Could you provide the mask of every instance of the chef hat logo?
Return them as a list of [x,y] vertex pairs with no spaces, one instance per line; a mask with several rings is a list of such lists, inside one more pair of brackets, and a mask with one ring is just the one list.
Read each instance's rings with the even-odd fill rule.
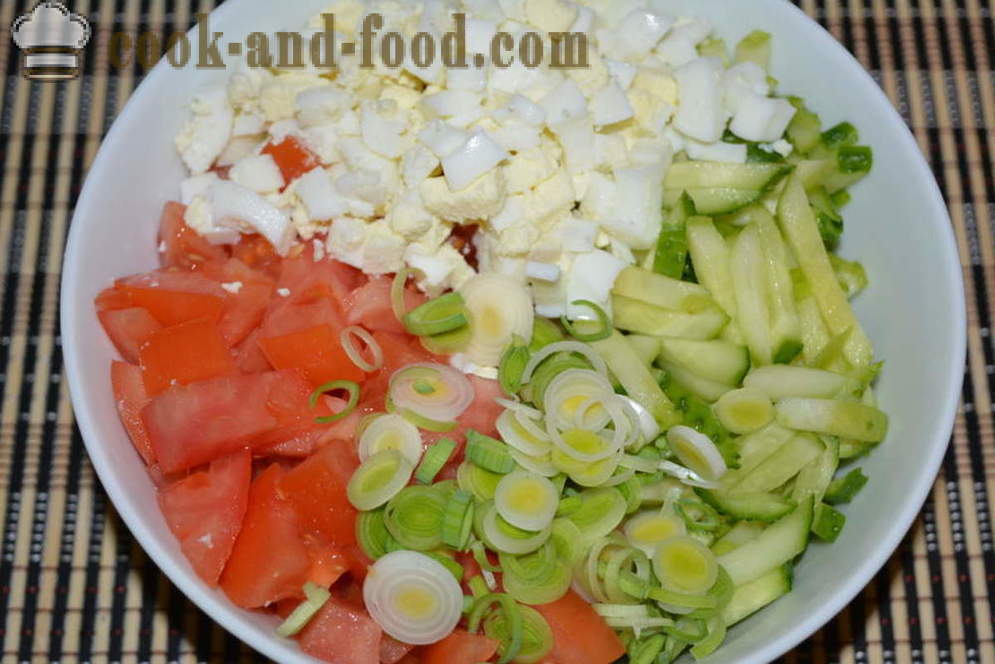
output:
[[24,75],[28,78],[39,80],[63,80],[77,77],[80,72],[79,55],[91,37],[90,26],[86,19],[69,11],[62,3],[55,0],[44,0],[36,5],[32,11],[17,18],[12,26],[13,40],[23,52]]

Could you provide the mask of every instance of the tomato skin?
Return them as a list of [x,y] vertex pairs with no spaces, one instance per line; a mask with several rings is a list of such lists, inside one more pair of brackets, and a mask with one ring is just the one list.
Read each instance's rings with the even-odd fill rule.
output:
[[136,450],[148,466],[155,462],[154,450],[145,425],[141,417],[141,412],[150,399],[145,387],[140,367],[122,361],[113,361],[111,365],[111,380],[116,403],[120,418]]
[[213,245],[187,226],[184,220],[185,205],[173,201],[165,203],[160,219],[159,239],[164,245],[165,251],[160,253],[160,260],[165,267],[191,268],[212,260],[222,260],[227,257],[227,251],[221,246]]
[[305,303],[324,298],[332,302],[340,314],[344,311],[342,303],[352,291],[361,286],[365,281],[365,276],[357,269],[327,257],[315,262],[312,252],[306,249],[298,255],[283,260],[277,285],[289,292],[286,299],[292,303]]
[[288,379],[287,372],[268,372],[260,374],[228,376],[171,387],[153,398],[141,411],[142,420],[148,432],[156,458],[165,473],[181,471],[213,460],[243,447],[258,445],[260,437],[278,427],[281,422],[269,406],[271,392],[279,392]]
[[283,259],[277,254],[271,243],[259,234],[243,234],[238,243],[232,246],[232,257],[241,261],[250,268],[264,273],[272,279],[276,279],[279,275]]
[[320,325],[281,336],[260,339],[259,343],[266,357],[272,366],[277,369],[301,369],[315,387],[333,380],[347,380],[361,382],[365,377],[363,370],[350,360],[342,347],[337,331],[328,325]]
[[380,645],[382,630],[363,609],[354,607],[336,597],[331,597],[299,634],[300,647],[304,652],[324,661],[334,664],[380,664]]
[[312,562],[307,547],[299,534],[294,511],[278,494],[277,485],[284,471],[274,463],[254,479],[249,489],[248,504],[242,526],[220,578],[220,585],[233,603],[242,608],[258,608],[283,599],[302,597],[302,588],[307,579]]
[[235,364],[242,373],[258,373],[271,370],[272,366],[270,365],[258,343],[261,333],[261,329],[257,328],[250,333],[243,342],[232,349],[232,354]]
[[235,285],[236,290],[226,290],[223,308],[218,324],[219,331],[229,347],[239,344],[260,324],[269,306],[274,291],[274,280],[266,273],[253,269],[237,258],[231,258],[224,262],[205,264],[199,272],[231,287]]
[[206,320],[194,320],[160,330],[152,334],[139,351],[140,362],[146,387],[150,395],[158,394],[173,384],[184,385],[198,381],[233,374],[234,365],[216,323]]
[[181,548],[198,575],[212,587],[216,584],[238,536],[247,507],[251,475],[251,457],[248,451],[243,450],[212,462],[208,468],[169,484],[158,492],[159,505],[172,532],[180,542]]
[[98,313],[108,310],[125,309],[133,306],[131,300],[126,292],[115,285],[111,287],[103,289],[96,297],[94,303]]
[[422,648],[420,657],[422,664],[476,664],[490,660],[496,653],[499,645],[498,641],[480,634],[471,634],[464,630],[457,628],[448,636],[440,641]]
[[98,312],[98,317],[106,333],[124,360],[131,363],[137,363],[139,359],[139,349],[152,335],[164,327],[145,309],[138,307],[131,307],[118,309],[106,309]]
[[296,512],[303,532],[311,533],[340,548],[355,545],[355,523],[358,513],[348,500],[346,489],[349,480],[360,463],[352,441],[348,443],[333,443],[319,450],[313,455],[285,474],[280,481],[279,490]]
[[271,155],[276,162],[283,175],[285,183],[289,185],[291,182],[305,173],[320,165],[317,156],[295,137],[290,134],[278,143],[271,141],[261,149],[261,153]]
[[414,646],[397,640],[385,633],[381,637],[379,656],[380,664],[396,664],[403,659],[413,650]]
[[584,599],[570,589],[565,596],[552,603],[532,607],[545,617],[553,633],[554,645],[549,657],[559,664],[611,664],[625,654],[625,649],[615,633]]

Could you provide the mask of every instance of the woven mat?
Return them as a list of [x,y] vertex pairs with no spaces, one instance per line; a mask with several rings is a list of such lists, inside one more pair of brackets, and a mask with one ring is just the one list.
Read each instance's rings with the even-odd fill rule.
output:
[[[194,12],[209,10],[214,0],[76,0],[68,3],[91,20],[94,30],[82,79],[68,83],[29,83],[19,75],[20,59],[8,31],[13,19],[34,5],[34,0],[1,0],[0,11],[0,161],[0,425],[0,511],[3,535],[0,563],[0,647],[3,662],[231,662],[262,659],[210,621],[163,577],[123,526],[95,478],[74,423],[62,375],[57,302],[60,263],[73,204],[101,138],[139,80],[140,69],[110,73],[105,49],[111,32],[186,29]],[[801,5],[858,56],[900,110],[937,175],[950,209],[966,277],[969,321],[969,360],[952,444],[931,495],[915,525],[889,563],[844,612],[784,659],[788,662],[937,662],[994,664],[995,556],[992,546],[995,468],[993,345],[990,316],[995,304],[995,33],[993,0],[802,0]]]

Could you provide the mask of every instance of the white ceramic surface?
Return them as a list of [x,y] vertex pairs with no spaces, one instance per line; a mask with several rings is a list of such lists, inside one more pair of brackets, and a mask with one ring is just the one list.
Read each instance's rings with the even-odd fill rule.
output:
[[[843,255],[863,261],[871,279],[871,288],[857,299],[856,309],[886,366],[878,387],[882,407],[892,416],[888,439],[862,464],[872,479],[853,504],[844,507],[849,523],[836,545],[814,544],[797,568],[793,592],[731,631],[727,642],[708,662],[760,663],[770,661],[803,640],[842,609],[882,566],[913,521],[932,483],[948,441],[963,376],[965,323],[961,272],[947,213],[933,178],[904,123],[867,73],[832,37],[785,0],[661,0],[658,5],[674,12],[709,17],[730,44],[756,26],[774,34],[773,75],[781,81],[781,91],[802,95],[829,125],[845,118],[854,122],[875,151],[874,173],[854,190],[854,200],[847,209]],[[115,353],[102,332],[91,303],[97,292],[117,277],[156,267],[155,229],[162,202],[175,197],[182,170],[171,141],[184,118],[183,108],[197,87],[224,79],[226,72],[159,66],[144,80],[114,124],[92,166],[76,208],[65,259],[61,301],[65,359],[76,416],[94,465],[117,510],[149,555],[182,591],[228,630],[277,662],[310,662],[291,642],[275,637],[271,618],[237,609],[218,591],[208,588],[193,574],[159,513],[152,486],[116,415],[107,368]],[[296,29],[326,4],[320,0],[275,3],[270,0],[230,0],[211,15],[212,29],[224,31],[226,41],[259,30]]]

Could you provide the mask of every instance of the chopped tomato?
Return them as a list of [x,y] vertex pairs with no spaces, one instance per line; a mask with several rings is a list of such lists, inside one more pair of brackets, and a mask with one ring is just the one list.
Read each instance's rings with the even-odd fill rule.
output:
[[148,310],[150,314],[164,326],[169,326],[197,319],[217,320],[223,311],[225,292],[217,282],[195,273],[167,270],[161,270],[153,272],[129,277],[118,282],[118,287],[124,291],[133,306],[142,307]]
[[221,263],[216,262],[204,265],[199,272],[221,283],[226,290],[223,307],[218,326],[223,338],[229,347],[237,345],[247,337],[253,329],[259,326],[270,304],[275,281],[266,273],[253,269],[237,258],[231,258]]
[[342,346],[336,331],[328,325],[321,325],[278,337],[262,338],[259,343],[270,364],[277,369],[297,368],[301,370],[315,386],[334,380],[362,381],[365,377],[364,371],[351,361]]
[[471,428],[487,435],[493,435],[497,433],[495,425],[496,419],[504,409],[495,400],[504,396],[497,381],[470,375],[468,377],[475,391],[475,399],[467,409],[458,419],[462,428]]
[[294,508],[298,516],[303,531],[315,534],[337,546],[346,547],[355,543],[355,521],[358,513],[347,498],[346,487],[359,462],[354,445],[350,443],[331,444],[321,449],[308,459],[286,473],[279,485],[281,493]]
[[286,137],[278,143],[270,142],[261,150],[262,154],[270,154],[276,162],[282,173],[286,184],[290,183],[297,178],[320,165],[318,157],[312,152],[298,139],[292,135]]
[[276,252],[271,243],[265,238],[258,234],[243,234],[238,243],[232,246],[232,255],[254,270],[262,272],[274,279],[279,276],[282,259]]
[[379,664],[380,643],[382,631],[365,610],[354,607],[332,596],[324,605],[301,632],[299,636],[300,646],[304,652],[319,659],[336,664]]
[[228,254],[223,247],[212,244],[188,227],[184,221],[185,206],[177,202],[166,202],[161,215],[159,237],[165,249],[160,255],[163,266],[190,268],[211,260],[224,259]]
[[330,298],[340,312],[343,311],[341,304],[351,292],[360,286],[364,281],[363,273],[353,267],[326,257],[315,262],[312,251],[305,251],[298,255],[284,259],[277,285],[289,292],[287,298],[291,303],[310,302],[320,298]]
[[396,664],[404,658],[414,647],[410,644],[405,643],[397,640],[387,634],[383,634],[381,639],[379,657],[380,664]]
[[103,289],[95,299],[95,305],[98,313],[107,310],[111,310],[128,308],[133,306],[127,292],[115,286]]
[[493,657],[497,651],[499,642],[481,634],[471,634],[464,630],[457,628],[448,636],[440,641],[423,648],[421,652],[421,664],[476,664],[487,661]]
[[181,548],[198,575],[209,585],[216,585],[241,528],[247,506],[251,476],[251,458],[248,451],[244,450],[214,461],[209,467],[168,485],[158,492],[158,501],[170,529],[180,542]]
[[125,362],[113,361],[111,367],[111,379],[116,403],[121,420],[135,448],[147,465],[151,465],[155,459],[153,448],[146,428],[141,416],[141,411],[150,400],[144,384],[140,367]]
[[[393,312],[390,293],[392,279],[386,276],[372,277],[369,282],[351,292],[343,302],[348,323],[361,325],[371,331],[382,331],[403,334],[407,331]],[[406,310],[410,310],[426,301],[427,297],[407,287],[405,293]]]
[[165,473],[175,472],[206,463],[246,446],[258,445],[260,437],[278,427],[281,422],[269,408],[270,392],[278,393],[287,382],[286,372],[268,372],[259,374],[222,377],[185,385],[173,386],[152,399],[141,414],[158,461]]
[[233,361],[215,323],[207,320],[195,320],[163,329],[153,333],[139,351],[140,362],[146,387],[150,395],[158,394],[172,384],[184,385],[198,381],[228,375],[234,372]]
[[243,342],[237,345],[232,351],[233,358],[238,369],[244,373],[255,373],[264,372],[272,369],[272,368],[259,346],[258,341],[261,335],[261,329],[257,328],[250,333]]
[[98,312],[98,316],[105,331],[121,355],[128,363],[138,363],[139,350],[143,343],[154,333],[162,329],[162,325],[144,308],[135,307],[116,309],[107,309]]
[[330,325],[335,331],[344,327],[344,319],[328,298],[315,299],[308,302],[297,302],[287,299],[279,298],[271,303],[260,330],[261,338],[281,336],[320,325]]
[[350,562],[349,557],[344,554],[336,547],[314,537],[305,537],[304,541],[310,560],[310,564],[307,576],[307,580],[321,587],[327,588],[334,584],[343,574],[349,570]]
[[242,527],[220,578],[220,585],[233,603],[243,608],[258,608],[289,597],[300,597],[311,566],[311,560],[307,548],[298,531],[294,509],[278,495],[277,485],[284,471],[277,464],[270,466],[253,481],[249,491],[248,504]]
[[625,654],[625,649],[615,633],[584,599],[572,590],[556,602],[532,607],[545,618],[551,629],[554,639],[554,645],[549,657],[559,664],[611,664]]

